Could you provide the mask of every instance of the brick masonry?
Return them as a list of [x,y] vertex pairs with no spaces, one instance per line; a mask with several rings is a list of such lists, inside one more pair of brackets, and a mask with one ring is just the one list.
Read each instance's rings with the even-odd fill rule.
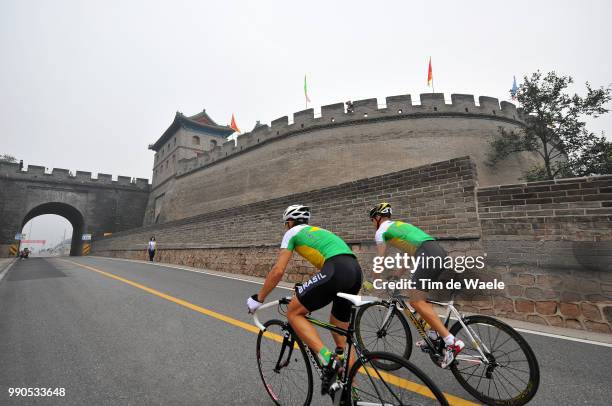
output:
[[[487,269],[479,272],[466,272],[460,277],[477,277],[483,280],[503,280],[507,286],[504,291],[465,292],[459,297],[463,310],[497,315],[550,325],[609,332],[612,320],[612,262],[610,244],[612,237],[611,176],[478,188],[475,164],[468,156],[317,190],[250,204],[153,226],[143,227],[115,234],[110,238],[93,241],[93,252],[98,255],[144,259],[146,243],[152,234],[157,237],[160,261],[264,277],[275,260],[283,230],[279,215],[287,205],[296,203],[309,204],[313,209],[313,223],[335,232],[348,242],[365,270],[367,278],[372,279],[371,267],[374,250],[372,239],[374,231],[366,216],[367,211],[375,201],[387,200],[393,205],[397,219],[407,219],[440,239],[451,256],[487,254]],[[288,282],[304,281],[314,272],[311,266],[295,256],[286,275]]]
[[481,188],[477,190],[478,213],[482,230],[482,245],[488,254],[489,276],[500,278],[508,284],[503,294],[479,304],[466,306],[467,310],[496,314],[536,323],[610,333],[612,324],[612,176],[565,179]]

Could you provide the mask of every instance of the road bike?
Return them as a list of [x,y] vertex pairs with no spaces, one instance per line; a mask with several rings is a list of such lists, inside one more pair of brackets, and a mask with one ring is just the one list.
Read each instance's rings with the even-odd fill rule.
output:
[[[343,354],[351,354],[351,349],[355,350],[356,358],[353,366],[349,368],[348,356],[337,358],[341,365],[334,383],[330,385],[329,394],[334,405],[354,406],[429,405],[448,405],[446,398],[430,378],[408,361],[394,354],[383,352],[366,352],[355,339],[355,329],[356,309],[364,305],[378,303],[380,299],[372,297],[365,297],[341,293],[337,295],[348,300],[353,304],[350,316],[349,326],[346,330],[329,323],[315,319],[308,314],[307,319],[314,325],[348,338]],[[321,378],[324,370],[315,352],[302,343],[286,319],[271,319],[262,324],[259,320],[258,313],[267,308],[276,307],[281,315],[286,315],[286,307],[292,297],[286,297],[263,305],[254,313],[254,321],[260,330],[257,339],[257,350],[256,354],[259,371],[266,391],[276,405],[295,405],[306,406],[311,403],[314,385],[312,367]],[[395,367],[392,373],[383,370],[376,365],[380,364],[393,363]]]
[[[455,378],[465,390],[477,399],[489,405],[520,406],[530,401],[538,390],[540,378],[538,362],[533,351],[524,338],[508,324],[489,316],[481,315],[463,316],[454,305],[455,291],[453,291],[449,302],[427,301],[446,308],[447,312],[444,324],[448,329],[451,318],[457,320],[448,331],[467,344],[449,367]],[[356,316],[356,336],[360,347],[369,351],[376,351],[380,349],[397,354],[408,360],[412,353],[412,335],[408,321],[410,321],[423,340],[421,350],[429,355],[434,363],[440,367],[445,346],[443,339],[429,329],[428,325],[407,303],[407,297],[402,295],[396,290],[387,290],[390,299],[366,304],[360,307]],[[400,365],[389,361],[376,360],[376,367],[388,371],[392,371]]]

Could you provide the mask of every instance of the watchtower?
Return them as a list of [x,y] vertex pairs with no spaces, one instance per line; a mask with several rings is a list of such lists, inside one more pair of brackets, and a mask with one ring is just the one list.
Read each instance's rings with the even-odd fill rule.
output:
[[176,175],[179,160],[198,157],[204,152],[212,150],[218,145],[222,145],[234,131],[228,126],[219,125],[204,111],[189,117],[177,112],[172,123],[157,141],[148,148],[156,152],[154,160],[153,175],[153,188]]

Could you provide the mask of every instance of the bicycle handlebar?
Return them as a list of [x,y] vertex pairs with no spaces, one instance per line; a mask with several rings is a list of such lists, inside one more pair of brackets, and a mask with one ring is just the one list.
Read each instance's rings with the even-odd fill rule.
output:
[[265,332],[266,330],[265,326],[260,322],[257,313],[258,312],[264,309],[272,307],[279,304],[280,304],[281,301],[291,300],[291,296],[290,296],[274,301],[264,304],[257,309],[253,314],[254,323],[260,330]]

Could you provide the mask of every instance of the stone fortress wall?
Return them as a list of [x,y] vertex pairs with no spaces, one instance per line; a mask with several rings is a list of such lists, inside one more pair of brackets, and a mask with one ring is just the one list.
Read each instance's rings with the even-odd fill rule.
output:
[[[490,314],[544,324],[612,333],[612,175],[485,187],[479,188],[476,163],[467,156],[310,191],[219,210],[182,219],[121,232],[93,243],[93,254],[145,260],[147,239],[154,234],[158,242],[158,261],[262,277],[266,276],[275,260],[283,231],[280,215],[286,206],[297,203],[312,205],[313,223],[336,232],[350,244],[370,280],[374,278],[371,269],[375,248],[373,241],[374,231],[366,212],[376,202],[384,200],[393,204],[396,218],[410,221],[439,239],[451,256],[487,254],[485,270],[455,274],[446,272],[445,279],[467,277],[503,281],[506,285],[505,290],[464,292],[460,302],[465,311]],[[315,269],[294,254],[285,279],[292,282],[307,280]]]
[[537,162],[532,154],[519,154],[503,161],[493,168],[485,165],[489,139],[497,134],[500,126],[510,130],[523,127],[521,113],[513,104],[490,97],[478,97],[478,106],[473,95],[451,94],[451,103],[446,103],[442,93],[420,95],[420,104],[414,104],[411,95],[387,96],[385,107],[379,107],[377,99],[355,100],[353,113],[346,113],[344,103],[321,106],[321,117],[315,117],[314,110],[309,109],[293,114],[293,122],[286,116],[272,121],[270,126],[262,125],[238,137],[236,143],[228,141],[194,158],[180,161],[175,176],[160,184],[154,184],[144,224],[153,224],[157,207],[160,223],[294,193],[298,193],[410,168],[464,155],[470,155],[478,168],[480,185],[517,182],[523,171]]

